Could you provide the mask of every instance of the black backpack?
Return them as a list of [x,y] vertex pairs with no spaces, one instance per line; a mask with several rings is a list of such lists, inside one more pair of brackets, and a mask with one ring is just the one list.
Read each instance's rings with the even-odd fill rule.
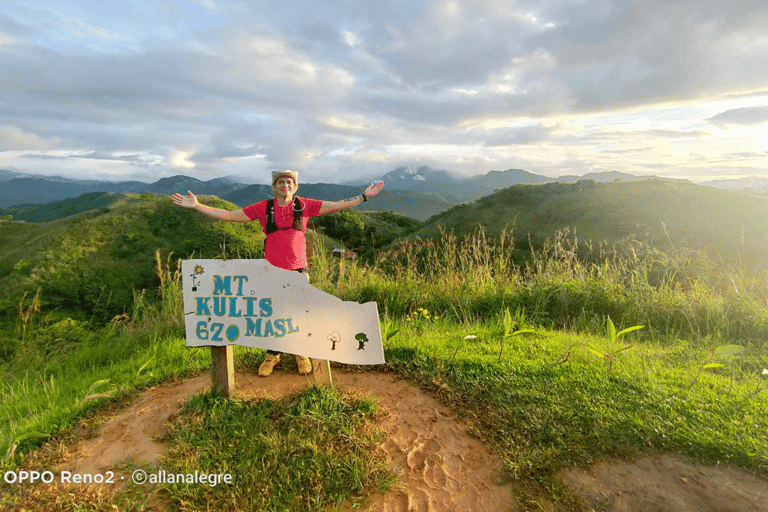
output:
[[[274,220],[274,213],[276,198],[267,202],[265,218],[266,230],[266,234],[268,235],[279,230],[283,230],[292,229],[303,232],[305,231],[302,220],[303,216],[303,207],[299,197],[297,195],[293,200],[293,222],[292,227],[278,228]],[[265,237],[264,245],[264,249],[266,249],[266,239]]]

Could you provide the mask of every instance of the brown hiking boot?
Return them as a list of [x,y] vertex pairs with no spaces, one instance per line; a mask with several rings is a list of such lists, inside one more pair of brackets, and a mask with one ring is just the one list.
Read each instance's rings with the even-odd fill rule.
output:
[[267,353],[264,362],[260,365],[259,370],[259,376],[266,377],[272,374],[274,368],[280,361],[280,354],[271,354]]
[[298,369],[299,374],[304,375],[309,374],[312,370],[312,365],[308,357],[300,356],[296,355],[295,357]]

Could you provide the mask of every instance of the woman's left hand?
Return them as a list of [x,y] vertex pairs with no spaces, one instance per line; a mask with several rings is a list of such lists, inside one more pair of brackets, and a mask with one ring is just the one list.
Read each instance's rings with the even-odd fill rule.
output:
[[383,189],[385,185],[383,181],[379,181],[378,183],[369,185],[366,189],[364,193],[366,197],[370,198],[376,195]]

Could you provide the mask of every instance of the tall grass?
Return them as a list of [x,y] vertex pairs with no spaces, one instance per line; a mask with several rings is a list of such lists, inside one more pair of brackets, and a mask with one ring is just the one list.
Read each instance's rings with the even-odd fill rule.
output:
[[4,376],[0,397],[0,455],[10,455],[36,445],[55,432],[109,399],[120,399],[135,390],[175,376],[195,372],[208,365],[209,359],[204,352],[186,348],[183,324],[183,307],[179,265],[174,270],[170,255],[163,261],[159,251],[156,255],[157,272],[161,283],[157,293],[135,292],[132,313],[116,316],[107,326],[95,328],[86,322],[71,319],[57,320],[55,316],[41,312],[35,298],[29,307],[20,307],[17,334],[21,344],[13,359],[0,368]]
[[460,322],[481,321],[506,309],[523,312],[528,321],[537,326],[601,333],[609,316],[619,326],[646,325],[645,335],[654,339],[670,341],[680,338],[696,341],[729,340],[764,347],[768,338],[768,273],[749,273],[743,269],[719,267],[698,252],[683,249],[665,253],[635,241],[609,248],[581,248],[575,233],[560,231],[539,249],[532,250],[528,259],[521,261],[512,241],[512,232],[505,229],[497,239],[489,239],[480,227],[475,232],[460,239],[451,232],[442,231],[438,240],[408,241],[380,254],[372,265],[349,261],[330,260],[320,251],[311,261],[313,285],[348,300],[375,301],[388,316],[403,317],[422,307]]

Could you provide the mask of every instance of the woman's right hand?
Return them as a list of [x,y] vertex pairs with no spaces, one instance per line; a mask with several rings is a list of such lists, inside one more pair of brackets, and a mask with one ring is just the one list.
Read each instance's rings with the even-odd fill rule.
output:
[[194,209],[198,204],[196,196],[189,190],[187,197],[177,193],[174,193],[171,197],[172,201],[178,206],[190,209]]

